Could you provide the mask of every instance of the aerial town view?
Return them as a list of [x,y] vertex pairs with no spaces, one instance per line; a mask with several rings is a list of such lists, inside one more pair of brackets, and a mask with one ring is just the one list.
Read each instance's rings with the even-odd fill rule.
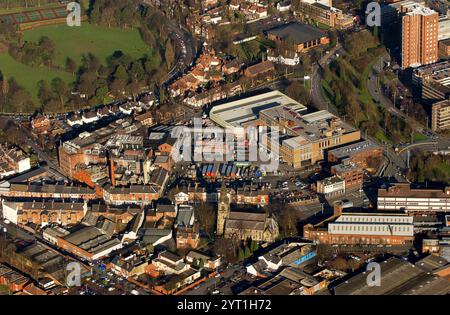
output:
[[[450,295],[450,2],[445,0],[402,1],[325,0],[0,0],[0,296],[29,295],[53,296],[100,295],[170,296],[183,302],[176,308],[208,311],[214,304],[189,304],[198,295],[206,301],[222,298],[229,309],[270,309],[271,296],[316,295]],[[261,304],[232,304],[234,298],[246,301],[257,295]]]

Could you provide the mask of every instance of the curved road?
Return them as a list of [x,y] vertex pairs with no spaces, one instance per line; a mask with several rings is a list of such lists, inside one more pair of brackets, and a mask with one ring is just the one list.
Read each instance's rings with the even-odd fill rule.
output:
[[[325,65],[331,62],[332,58],[336,58],[336,54],[342,54],[343,49],[340,43],[338,41],[337,45],[314,66],[312,78],[312,90],[311,99],[318,110],[327,110],[337,115],[335,108],[329,104],[329,102],[323,95],[321,86],[322,76],[322,70]],[[385,148],[384,153],[387,160],[387,164],[384,173],[384,177],[393,178],[400,182],[406,181],[400,173],[402,170],[406,168],[406,160],[402,157],[396,154],[390,147],[374,138],[367,135],[364,137],[380,145]]]
[[[194,61],[197,53],[197,49],[194,38],[190,32],[182,26],[178,24],[174,21],[167,18],[167,26],[171,34],[172,38],[178,47],[178,51],[181,51],[181,54],[175,65],[163,80],[163,85],[170,83],[173,79],[184,72]],[[150,6],[154,8],[150,0],[142,0],[143,4]]]
[[312,88],[311,89],[311,99],[317,109],[322,110],[327,110],[333,113],[333,114],[337,114],[333,106],[330,106],[329,101],[323,96],[321,87],[322,75],[323,68],[326,64],[330,63],[333,58],[336,58],[336,54],[342,54],[343,50],[342,46],[341,46],[340,42],[337,42],[336,46],[327,54],[320,59],[318,63],[313,66],[313,71],[311,79]]

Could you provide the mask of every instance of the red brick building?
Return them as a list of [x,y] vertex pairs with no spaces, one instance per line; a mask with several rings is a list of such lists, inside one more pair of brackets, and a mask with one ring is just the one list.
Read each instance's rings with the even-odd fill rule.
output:
[[346,190],[358,187],[362,188],[363,182],[363,169],[355,164],[339,164],[331,167],[331,173],[337,176],[345,181],[345,188]]
[[0,285],[3,285],[8,287],[10,291],[15,292],[20,291],[24,290],[23,289],[29,281],[30,279],[27,277],[18,272],[3,264],[0,264]]
[[152,185],[132,185],[128,187],[115,187],[108,184],[102,188],[103,192],[103,199],[109,204],[115,205],[130,204],[147,205],[151,204],[153,200],[159,199],[161,195],[160,187]]
[[275,72],[275,69],[274,64],[270,61],[267,61],[267,60],[249,67],[245,69],[244,73],[245,77],[250,78],[255,78],[261,75],[273,74],[271,73]]
[[75,172],[77,164],[86,164],[84,165],[93,164],[106,164],[107,160],[106,155],[101,152],[96,152],[98,151],[86,148],[76,150],[78,149],[69,149],[65,143],[64,145],[59,147],[58,155],[59,161],[59,165],[62,172],[73,179]]
[[315,225],[309,224],[304,227],[303,237],[308,240],[331,245],[412,245],[414,238],[414,230],[413,217],[407,215],[403,213],[394,214],[390,213],[342,213],[342,206],[339,204],[335,204],[335,211],[333,216]]
[[330,43],[330,39],[327,34],[319,29],[309,25],[296,22],[288,23],[267,31],[267,38],[276,42],[280,46],[287,47],[298,53],[304,52],[319,45],[325,45]]
[[57,184],[46,184],[45,186],[33,184],[12,183],[9,188],[4,190],[0,191],[0,196],[8,197],[27,198],[56,199],[79,199],[88,200],[97,199],[97,196],[95,190],[88,187],[76,186],[63,185]]
[[165,141],[165,142],[160,145],[159,145],[158,149],[160,153],[166,155],[170,155],[172,154],[172,150],[177,140],[176,138],[170,138]]
[[327,157],[328,162],[333,163],[341,163],[345,161],[347,163],[352,163],[360,166],[363,168],[368,168],[371,159],[379,159],[383,157],[383,148],[369,140],[365,140],[329,150]]
[[196,222],[193,226],[189,227],[178,227],[176,233],[176,240],[177,248],[180,249],[190,248],[195,249],[198,245],[200,241],[199,228],[198,224]]

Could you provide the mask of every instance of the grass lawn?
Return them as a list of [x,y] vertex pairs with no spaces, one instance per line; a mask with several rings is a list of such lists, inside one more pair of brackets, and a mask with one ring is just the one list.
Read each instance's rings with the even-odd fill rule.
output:
[[413,139],[415,142],[418,141],[428,140],[429,138],[426,136],[420,133],[416,133],[413,135]]
[[382,131],[380,130],[375,134],[375,138],[381,142],[390,143],[392,143],[391,139]]
[[37,95],[38,91],[37,86],[38,81],[45,80],[50,83],[53,78],[59,77],[67,83],[70,83],[74,81],[75,77],[66,72],[43,68],[36,68],[25,65],[16,61],[6,52],[0,54],[0,70],[7,78],[14,77],[19,84],[25,89],[30,92],[36,105],[38,104],[38,99]]
[[379,56],[378,55],[367,65],[362,74],[362,77],[364,81],[363,86],[360,92],[360,99],[363,103],[374,106],[374,103],[372,97],[369,91],[367,86],[368,82],[369,73],[371,70],[373,66],[378,60]]
[[106,65],[106,58],[110,56],[116,51],[120,50],[131,55],[134,58],[140,58],[147,54],[151,54],[151,49],[141,38],[138,29],[130,29],[124,30],[116,28],[111,28],[96,26],[85,22],[79,27],[69,27],[66,25],[59,25],[36,28],[25,32],[24,40],[36,42],[43,36],[47,36],[55,42],[57,55],[56,60],[57,64],[64,66],[67,57],[71,58],[79,64],[84,54],[88,53],[92,53],[98,57]]
[[[122,29],[100,27],[84,22],[81,27],[69,27],[66,25],[58,25],[42,27],[27,31],[23,34],[25,40],[37,42],[41,36],[47,36],[55,42],[56,48],[56,58],[55,63],[64,68],[67,56],[76,61],[78,67],[81,64],[82,56],[87,53],[94,53],[105,65],[107,57],[111,56],[114,52],[120,50],[131,55],[134,58],[140,58],[151,52],[151,48],[141,39],[139,32],[135,29],[121,30]],[[0,54],[0,70],[7,78],[14,77],[21,86],[31,93],[36,104],[38,106],[37,89],[37,85],[38,81],[43,80],[50,82],[54,77],[59,77],[68,83],[73,82],[75,78],[67,72],[44,68],[36,68],[27,66],[16,61],[5,52]]]
[[330,26],[327,25],[323,23],[319,22],[317,22],[316,25],[318,28],[325,30],[330,30]]

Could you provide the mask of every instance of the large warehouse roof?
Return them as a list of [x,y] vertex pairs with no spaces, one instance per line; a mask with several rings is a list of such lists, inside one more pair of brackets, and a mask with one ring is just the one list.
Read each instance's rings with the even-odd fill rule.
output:
[[224,127],[240,127],[245,123],[258,118],[259,112],[263,110],[281,105],[295,107],[296,111],[306,111],[307,109],[305,106],[292,99],[277,90],[270,92],[220,105],[213,108],[210,113],[210,118],[216,123]]

